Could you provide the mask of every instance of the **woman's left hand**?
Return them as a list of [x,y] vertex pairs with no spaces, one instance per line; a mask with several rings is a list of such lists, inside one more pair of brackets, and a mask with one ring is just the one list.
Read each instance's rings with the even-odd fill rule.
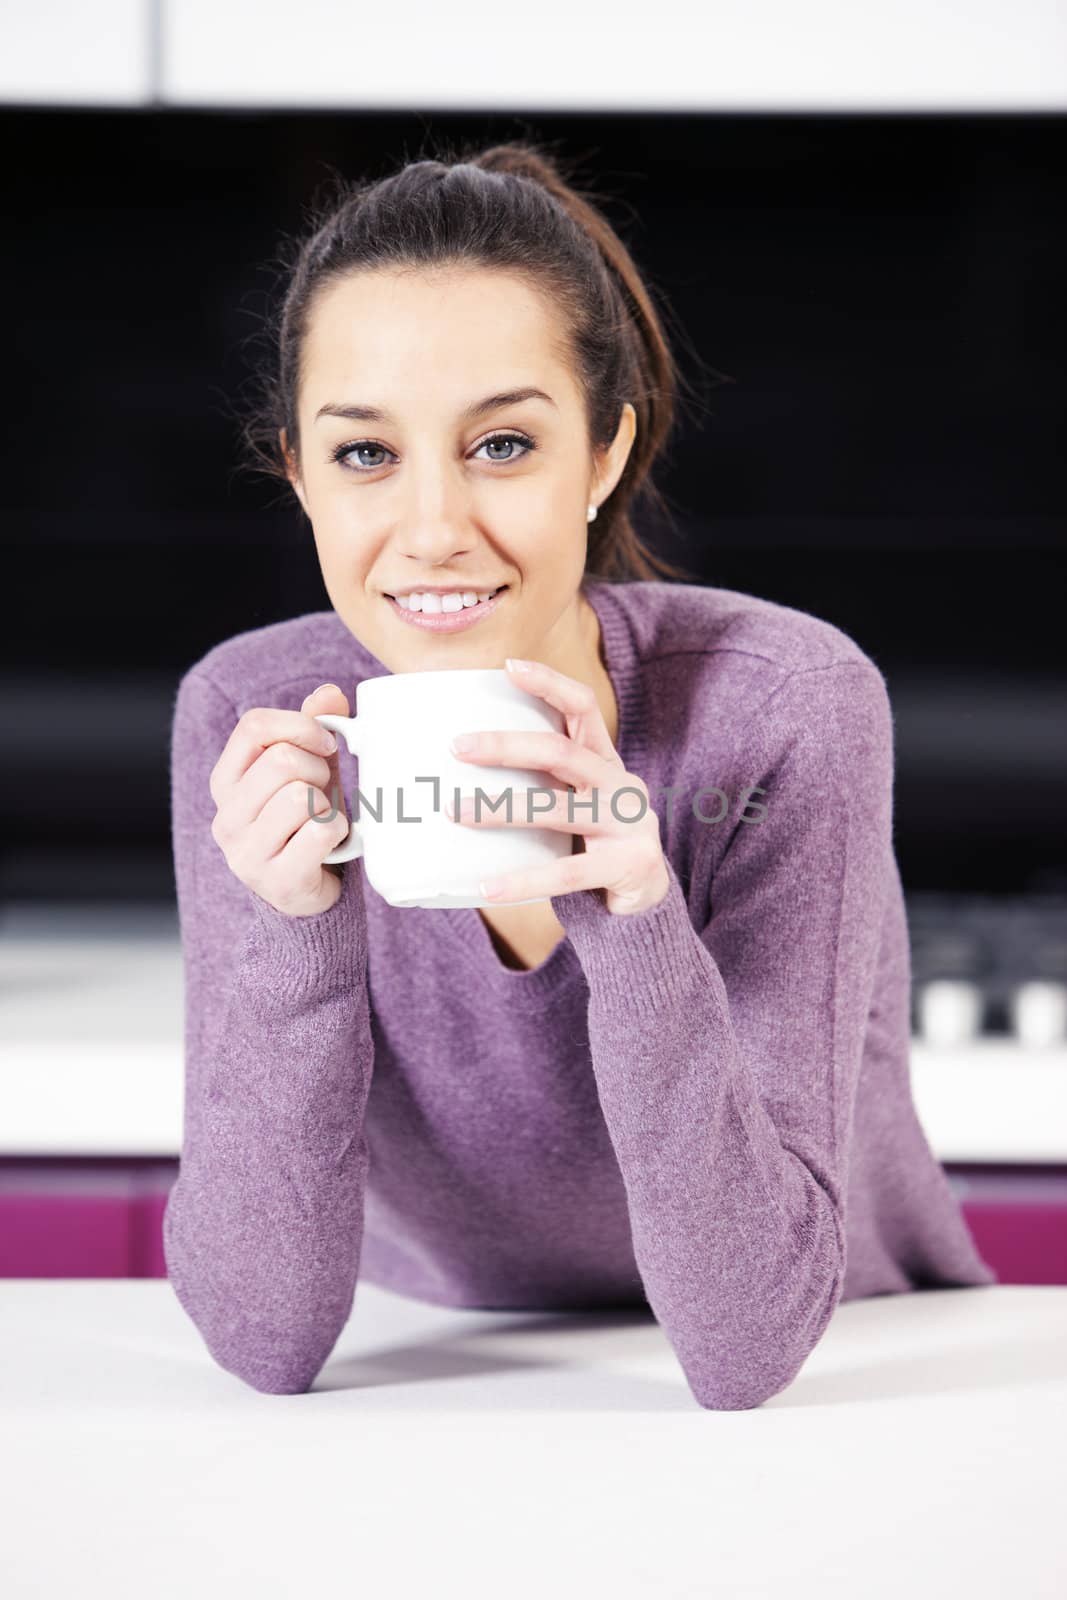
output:
[[[539,662],[507,661],[513,681],[564,713],[566,733],[499,730],[466,734],[467,748],[452,746],[453,754],[481,765],[501,765],[545,772],[574,787],[560,791],[554,807],[527,815],[526,790],[512,791],[509,822],[506,808],[492,813],[483,799],[475,816],[475,799],[462,797],[459,816],[446,803],[447,816],[461,825],[549,828],[581,836],[585,849],[543,867],[509,873],[483,883],[486,898],[516,901],[562,895],[583,889],[603,888],[609,913],[633,915],[661,903],[669,890],[669,876],[660,841],[658,816],[648,803],[648,789],[641,777],[627,772],[610,738],[593,689]],[[638,820],[639,795],[645,798],[646,808]],[[611,800],[622,789],[616,801],[617,816]],[[591,802],[596,797],[596,820]]]

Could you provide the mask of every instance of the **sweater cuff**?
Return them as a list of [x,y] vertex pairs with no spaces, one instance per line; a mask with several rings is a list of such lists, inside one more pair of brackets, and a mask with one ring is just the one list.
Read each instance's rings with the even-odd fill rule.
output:
[[358,860],[343,865],[341,894],[330,908],[314,915],[296,916],[284,913],[252,891],[254,943],[260,967],[269,978],[271,988],[286,1000],[350,986],[365,972],[368,941],[366,915]]
[[671,862],[665,858],[669,881],[668,892],[658,904],[639,913],[624,915],[610,913],[596,888],[551,897],[551,904],[576,952],[588,982],[592,1001],[603,997],[614,1009],[642,1018],[654,1015],[705,988],[718,969],[690,922],[685,895]]

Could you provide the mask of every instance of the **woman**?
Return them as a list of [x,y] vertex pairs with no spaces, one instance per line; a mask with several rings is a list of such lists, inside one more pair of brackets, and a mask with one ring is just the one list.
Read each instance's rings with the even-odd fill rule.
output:
[[[909,1082],[909,956],[903,897],[892,844],[892,716],[882,673],[853,640],[826,621],[746,594],[682,583],[637,540],[628,512],[670,430],[677,374],[650,296],[621,240],[535,146],[512,143],[456,160],[419,160],[375,184],[340,193],[297,250],[279,325],[277,361],[247,435],[260,459],[290,483],[310,521],[331,609],[243,633],[212,648],[181,679],[173,721],[173,839],[186,975],[186,1102],[181,1170],[164,1215],[165,1258],[177,1294],[219,1364],[262,1392],[301,1393],[316,1379],[352,1309],[357,1277],[438,1304],[484,1308],[652,1307],[702,1407],[755,1407],[792,1381],[842,1300],[925,1287],[992,1283],[914,1113]],[[537,873],[503,881],[497,907],[394,909],[365,885],[361,861],[323,866],[349,826],[329,797],[354,791],[347,750],[336,752],[315,714],[352,709],[355,684],[368,675],[506,665],[516,681],[565,713],[565,737],[484,735],[471,758],[552,771],[562,800],[535,823],[572,833],[572,852]],[[629,790],[650,803],[636,822],[632,806],[567,809],[565,792]],[[455,827],[525,825],[520,814],[453,818]],[[420,621],[468,602],[462,629]]]

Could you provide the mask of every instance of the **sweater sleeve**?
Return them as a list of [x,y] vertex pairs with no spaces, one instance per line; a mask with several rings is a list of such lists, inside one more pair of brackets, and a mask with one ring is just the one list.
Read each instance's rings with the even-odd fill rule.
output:
[[179,1175],[167,1199],[163,1224],[164,1254],[171,1285],[217,1363],[262,1393],[304,1393],[326,1361],[352,1309],[362,1242],[365,1181],[369,1163],[363,1122],[374,1057],[367,987],[367,927],[359,860],[345,864],[342,893],[327,911],[305,918],[283,914],[236,879],[210,830],[216,809],[209,790],[210,773],[240,714],[198,664],[179,683],[171,736],[172,837],[184,974],[185,1123]]
[[794,672],[765,703],[740,756],[743,783],[762,786],[763,820],[737,825],[713,877],[710,907],[697,907],[694,928],[680,881],[669,861],[670,891],[656,907],[629,917],[611,914],[595,889],[552,898],[579,957],[589,986],[588,1031],[600,1103],[625,1183],[635,1257],[648,1299],[701,1406],[720,1411],[755,1407],[790,1384],[825,1330],[842,1292],[845,1267],[845,1203],[851,1122],[892,861],[893,719],[883,676],[871,662]]

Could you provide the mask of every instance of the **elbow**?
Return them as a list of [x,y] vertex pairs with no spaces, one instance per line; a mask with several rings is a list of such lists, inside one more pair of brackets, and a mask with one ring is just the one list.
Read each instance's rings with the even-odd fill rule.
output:
[[218,1365],[261,1394],[294,1395],[309,1392],[319,1369],[318,1365],[312,1372],[305,1366],[280,1366],[270,1361],[250,1359],[246,1355],[239,1361],[222,1360],[216,1353],[215,1358]]
[[210,1316],[193,1310],[186,1300],[181,1300],[215,1365],[262,1394],[295,1394],[308,1392],[327,1358],[320,1352],[285,1344],[279,1339],[264,1339],[261,1333],[253,1337],[238,1331],[236,1338],[232,1325],[222,1326]]
[[184,1282],[170,1270],[169,1277],[176,1297],[199,1334],[204,1346],[217,1366],[259,1392],[266,1394],[295,1394],[308,1392],[328,1356],[319,1349],[293,1348],[276,1338],[264,1341],[262,1333],[251,1334],[238,1323],[235,1330],[233,1318],[228,1316],[224,1323],[203,1308],[189,1293]]
[[330,1352],[278,1338],[265,1338],[261,1332],[252,1337],[246,1333],[234,1339],[232,1329],[224,1330],[203,1320],[197,1327],[205,1347],[217,1366],[257,1392],[264,1394],[292,1395],[308,1393]]
[[796,1378],[811,1351],[806,1351],[787,1366],[782,1366],[780,1350],[774,1360],[735,1363],[698,1378],[687,1373],[687,1380],[694,1398],[703,1409],[722,1411],[754,1409],[783,1392]]
[[691,1391],[700,1408],[716,1411],[732,1411],[754,1409],[781,1392],[793,1381],[794,1373],[780,1380],[765,1380],[754,1382],[742,1375],[725,1375],[710,1386],[690,1383]]
[[327,1305],[316,1319],[284,1327],[253,1312],[244,1311],[234,1305],[234,1296],[223,1297],[216,1288],[208,1289],[194,1270],[188,1277],[181,1251],[175,1248],[168,1209],[163,1221],[164,1253],[167,1275],[176,1297],[216,1365],[261,1394],[299,1394],[308,1392],[331,1353],[353,1302],[351,1293],[340,1307]]
[[808,1313],[805,1317],[802,1306],[792,1305],[790,1323],[795,1332],[786,1338],[783,1327],[768,1328],[764,1319],[758,1331],[750,1324],[742,1329],[735,1324],[728,1343],[719,1338],[714,1349],[709,1348],[684,1366],[686,1378],[693,1396],[702,1408],[720,1411],[754,1409],[784,1391],[793,1383],[825,1332],[839,1300],[843,1282],[843,1262],[833,1269],[818,1296],[807,1297]]

